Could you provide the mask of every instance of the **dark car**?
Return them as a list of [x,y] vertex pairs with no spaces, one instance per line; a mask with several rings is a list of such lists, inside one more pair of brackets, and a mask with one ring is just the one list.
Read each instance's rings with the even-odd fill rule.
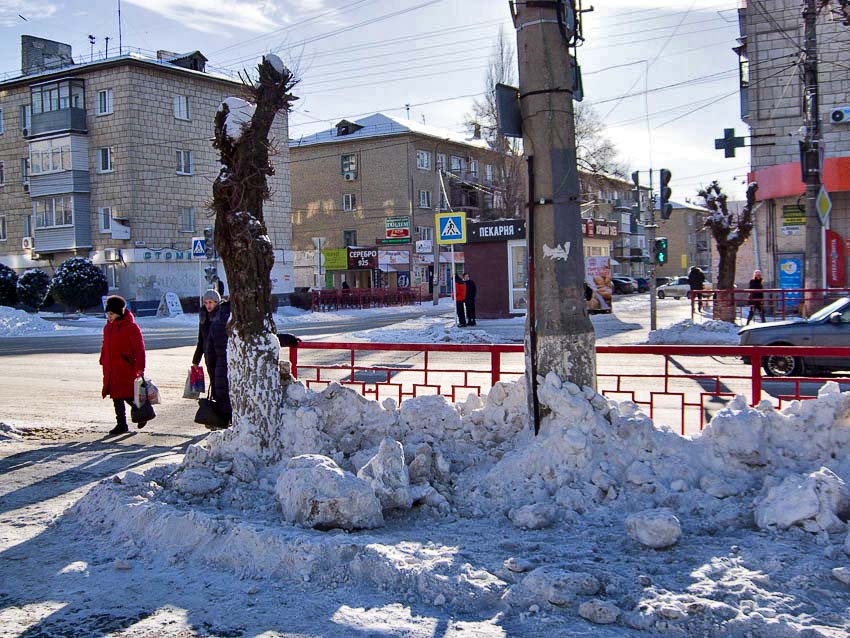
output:
[[[846,347],[850,346],[850,297],[842,297],[813,314],[807,319],[773,322],[748,326],[739,331],[740,345],[755,346],[785,345],[798,346],[823,346]],[[786,355],[773,355],[763,357],[763,368],[768,376],[797,376],[814,371],[850,370],[850,359],[839,357],[801,357]]]
[[636,292],[636,287],[633,281],[629,278],[625,277],[613,276],[611,279],[613,286],[613,294],[628,294]]
[[641,277],[637,277],[636,279],[638,286],[638,293],[649,292],[649,280]]

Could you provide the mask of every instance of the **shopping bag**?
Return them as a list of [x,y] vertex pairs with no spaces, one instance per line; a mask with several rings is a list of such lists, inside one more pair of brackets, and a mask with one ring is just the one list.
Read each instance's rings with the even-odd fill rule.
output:
[[156,416],[154,409],[150,402],[146,401],[139,407],[132,405],[131,408],[131,421],[134,423],[145,423],[155,418]]
[[147,402],[153,405],[160,404],[160,394],[158,389],[156,385],[149,379],[145,379],[144,382],[146,389]]
[[194,371],[191,367],[187,376],[186,381],[184,385],[183,398],[193,399],[197,400],[201,394],[197,389],[197,387],[193,383]]
[[197,401],[199,406],[194,418],[194,422],[201,424],[212,430],[224,429],[229,426],[229,422],[219,411],[215,401],[209,398],[201,398]]
[[206,391],[204,373],[203,368],[199,366],[195,366],[190,369],[190,378],[193,389],[196,390],[198,397]]
[[147,400],[147,388],[143,376],[138,376],[134,382],[134,391],[133,402],[136,408],[140,408]]

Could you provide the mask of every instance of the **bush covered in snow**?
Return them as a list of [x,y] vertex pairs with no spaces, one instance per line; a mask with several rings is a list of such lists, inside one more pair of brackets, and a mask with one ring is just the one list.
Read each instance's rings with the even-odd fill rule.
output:
[[5,265],[0,262],[0,305],[13,306],[17,303],[17,294],[16,290],[18,277],[14,270]]
[[23,273],[18,280],[17,285],[17,295],[18,299],[24,306],[27,310],[38,310],[42,305],[45,300],[50,284],[50,276],[44,271],[40,269],[32,269]]
[[50,289],[50,294],[59,302],[76,309],[80,310],[100,304],[101,297],[108,293],[108,283],[103,272],[88,259],[80,257],[72,257],[59,266],[53,279]]

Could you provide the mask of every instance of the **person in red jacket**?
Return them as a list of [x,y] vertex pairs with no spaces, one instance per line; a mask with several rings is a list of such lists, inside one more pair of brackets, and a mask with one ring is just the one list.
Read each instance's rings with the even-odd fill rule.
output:
[[456,309],[458,320],[458,326],[465,327],[467,323],[465,311],[466,285],[459,275],[456,275],[455,280],[455,293]]
[[[135,378],[143,375],[145,367],[145,349],[143,337],[132,313],[126,307],[126,302],[122,297],[115,295],[107,298],[105,310],[107,319],[103,333],[103,343],[100,356],[100,364],[103,370],[102,397],[110,396],[113,401],[116,418],[116,426],[109,432],[109,436],[115,436],[128,432],[125,403],[132,405]],[[146,422],[139,422],[137,428],[143,428]]]

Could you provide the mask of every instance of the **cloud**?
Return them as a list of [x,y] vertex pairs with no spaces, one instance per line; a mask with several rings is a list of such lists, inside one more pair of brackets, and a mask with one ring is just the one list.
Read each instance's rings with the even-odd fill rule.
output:
[[[275,6],[276,3],[264,0],[233,0],[229,2],[221,2],[221,0],[127,0],[132,4],[180,23],[195,30],[210,33],[226,33],[234,28],[250,31],[260,32],[279,27],[279,23],[276,18],[278,11]],[[318,0],[311,0],[311,4],[315,4]]]
[[[690,2],[681,0],[619,0],[616,5],[617,11],[637,9],[645,9],[668,10],[680,12],[690,9],[695,11],[708,10],[715,11],[724,9],[719,6],[718,0],[691,0]],[[728,7],[725,9],[735,9],[736,5],[732,0],[728,0]]]
[[56,12],[57,8],[56,4],[47,0],[0,0],[0,26],[5,27],[19,26],[26,23],[18,16],[21,15],[29,21],[34,19],[51,17]]

